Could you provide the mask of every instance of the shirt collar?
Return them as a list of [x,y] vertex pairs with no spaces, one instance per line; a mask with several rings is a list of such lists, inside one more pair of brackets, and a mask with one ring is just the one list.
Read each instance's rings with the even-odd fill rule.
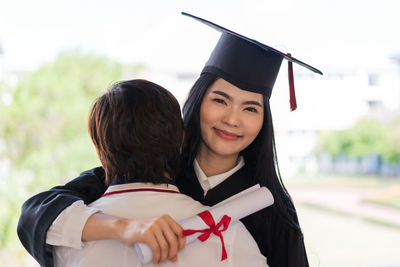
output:
[[[131,179],[126,182],[114,182],[110,183],[109,187],[110,186],[112,186],[120,184],[138,183],[147,184],[152,184],[150,183],[146,183],[142,182],[138,179],[133,179],[135,178]],[[169,179],[168,184],[176,186],[176,185],[172,180],[171,182]]]
[[215,187],[221,183],[245,165],[244,159],[243,156],[240,156],[235,167],[228,171],[217,175],[207,177],[206,175],[201,168],[196,159],[195,159],[193,164],[195,173],[203,190],[205,195],[209,189],[211,189]]
[[132,183],[120,184],[110,185],[107,189],[103,196],[111,195],[113,194],[129,192],[146,191],[160,192],[173,193],[179,193],[179,189],[173,184],[154,184],[150,183],[134,182],[130,182]]

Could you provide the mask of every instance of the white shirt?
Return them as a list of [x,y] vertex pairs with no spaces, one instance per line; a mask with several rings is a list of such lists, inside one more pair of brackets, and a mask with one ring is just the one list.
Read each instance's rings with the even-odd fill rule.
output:
[[[178,221],[196,214],[208,208],[184,194],[180,194],[177,188],[172,185],[156,185],[145,183],[132,183],[110,186],[105,194],[112,193],[103,197],[90,204],[89,207],[99,209],[110,215],[134,219],[146,218],[168,214],[174,219]],[[231,223],[223,235],[227,256],[227,260],[221,261],[222,245],[219,237],[212,235],[205,242],[195,241],[184,248],[178,255],[178,261],[174,263],[167,261],[159,266],[181,267],[185,266],[198,267],[228,266],[232,267],[253,266],[268,266],[265,257],[261,254],[255,241],[241,222]],[[54,248],[54,254],[55,266],[77,266],[81,267],[104,266],[119,266],[123,267],[142,266],[153,266],[152,263],[144,265],[140,262],[134,247],[128,246],[117,240],[101,240],[97,241],[86,242],[84,247],[79,249],[59,246]]]
[[[66,246],[76,248],[80,248],[84,245],[81,240],[82,238],[82,232],[88,218],[93,214],[102,210],[93,207],[89,207],[82,201],[77,201],[62,211],[50,227],[47,233],[46,239],[46,243],[55,246]],[[209,189],[213,188],[222,182],[245,165],[244,159],[240,155],[237,165],[232,169],[224,173],[218,175],[207,177],[201,169],[196,159],[193,164],[195,173],[204,191],[204,196]]]
[[232,175],[245,165],[244,158],[240,156],[235,167],[228,171],[227,172],[212,176],[208,176],[208,178],[201,168],[196,159],[194,160],[193,164],[195,173],[204,192],[204,196],[207,194],[208,190],[209,190],[215,187]]
[[54,221],[48,231],[47,230],[46,243],[55,246],[66,246],[74,248],[79,248],[83,247],[82,238],[82,232],[87,220],[91,215],[100,211],[98,208],[90,207],[84,204],[82,200],[75,202],[61,212],[58,216]]

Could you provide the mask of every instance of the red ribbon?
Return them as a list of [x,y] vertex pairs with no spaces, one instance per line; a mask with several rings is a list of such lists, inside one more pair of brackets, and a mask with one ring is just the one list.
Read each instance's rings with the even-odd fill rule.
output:
[[[297,107],[295,92],[294,85],[293,67],[293,63],[290,61],[288,61],[288,72],[290,95],[290,103],[291,111],[294,111]],[[290,52],[286,55],[291,56]]]
[[[198,214],[198,216],[210,227],[205,229],[199,230],[188,229],[183,231],[182,235],[183,237],[195,234],[196,233],[204,233],[197,237],[202,242],[206,241],[209,237],[211,233],[215,234],[215,235],[220,237],[222,246],[222,254],[221,261],[227,259],[227,253],[226,251],[224,242],[222,232],[227,230],[231,220],[231,217],[224,215],[218,224],[216,226],[214,219],[212,215],[209,211],[205,211]],[[224,228],[220,229],[222,225],[223,227]]]

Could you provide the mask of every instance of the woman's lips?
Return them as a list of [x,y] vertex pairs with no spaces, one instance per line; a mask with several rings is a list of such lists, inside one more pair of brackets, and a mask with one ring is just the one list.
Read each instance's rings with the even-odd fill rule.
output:
[[237,140],[241,138],[242,137],[238,135],[227,131],[220,130],[216,128],[213,128],[213,129],[218,136],[226,140],[233,141]]

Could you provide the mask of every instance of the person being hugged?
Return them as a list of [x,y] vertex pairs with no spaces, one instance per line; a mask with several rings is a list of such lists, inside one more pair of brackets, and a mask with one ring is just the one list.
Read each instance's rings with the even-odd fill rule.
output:
[[[146,242],[155,252],[157,247],[168,246],[169,240],[178,240],[177,251],[184,246],[185,238],[182,237],[182,227],[175,222],[194,215],[205,210],[206,206],[179,192],[174,182],[179,170],[180,152],[183,141],[183,123],[178,102],[169,91],[154,83],[144,80],[131,80],[117,83],[106,93],[96,100],[90,112],[88,123],[89,132],[105,172],[105,183],[109,186],[102,197],[90,204],[89,207],[98,209],[109,215],[119,219],[120,224],[141,219],[143,224],[147,218],[149,225],[154,225],[154,220],[159,220],[162,226],[149,229],[144,226],[144,231],[137,231],[128,242],[115,232],[103,232],[102,240],[85,242],[83,248],[74,248],[57,245],[54,250],[54,266],[148,266],[152,264],[142,264],[132,244],[138,242]],[[261,254],[253,238],[242,224],[233,222],[224,233],[225,246],[228,256],[226,260],[221,262],[221,240],[216,236],[211,236],[205,243],[195,242],[187,246],[185,250],[179,253],[179,262],[176,255],[161,265],[166,266],[242,266],[247,263],[253,266],[267,266],[265,257]],[[153,264],[159,263],[160,256],[156,255],[153,259]],[[101,230],[93,227],[92,231]]]

